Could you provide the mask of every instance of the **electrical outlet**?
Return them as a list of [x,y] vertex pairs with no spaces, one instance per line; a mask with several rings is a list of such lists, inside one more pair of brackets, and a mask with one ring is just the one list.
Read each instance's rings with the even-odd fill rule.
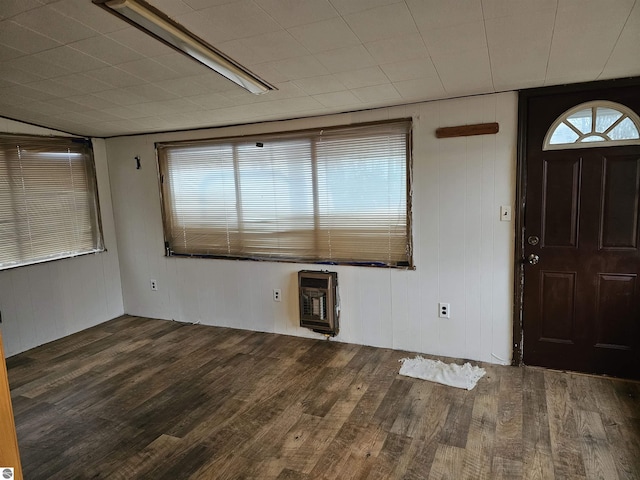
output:
[[439,312],[439,317],[442,318],[450,318],[450,304],[448,303],[440,303],[438,304]]
[[158,285],[157,280],[153,279],[151,279],[150,282],[150,287],[152,291],[158,291]]
[[281,294],[281,290],[279,289],[273,289],[273,300],[276,302],[280,302],[281,300],[282,295]]

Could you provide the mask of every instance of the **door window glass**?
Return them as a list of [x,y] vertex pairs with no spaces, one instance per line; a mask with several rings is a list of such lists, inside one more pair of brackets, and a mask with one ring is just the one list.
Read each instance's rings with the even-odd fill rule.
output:
[[594,101],[579,105],[563,113],[553,124],[545,137],[543,150],[549,150],[635,144],[640,144],[640,117],[634,112],[625,106],[611,102],[603,101]]

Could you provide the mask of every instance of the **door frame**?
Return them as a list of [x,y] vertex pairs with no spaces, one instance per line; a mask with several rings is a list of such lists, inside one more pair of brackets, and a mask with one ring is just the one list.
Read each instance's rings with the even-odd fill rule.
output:
[[523,329],[524,289],[524,251],[525,247],[524,214],[526,205],[527,181],[526,177],[527,165],[527,160],[526,156],[528,127],[527,122],[529,101],[536,97],[556,94],[585,92],[608,88],[635,86],[640,87],[640,77],[626,78],[556,86],[542,87],[518,91],[518,111],[516,177],[515,208],[514,214],[515,228],[514,266],[513,331],[513,342],[512,365],[517,366],[522,366],[524,342]]

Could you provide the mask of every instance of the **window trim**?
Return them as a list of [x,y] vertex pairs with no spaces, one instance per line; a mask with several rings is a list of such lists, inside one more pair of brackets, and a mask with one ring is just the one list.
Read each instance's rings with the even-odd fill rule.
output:
[[83,145],[88,157],[87,163],[90,173],[87,185],[90,185],[93,191],[93,200],[95,211],[95,230],[96,248],[90,250],[78,252],[64,252],[44,258],[33,259],[28,261],[9,264],[0,267],[0,273],[4,271],[62,260],[100,253],[107,251],[105,244],[99,193],[98,182],[93,143],[91,139],[87,137],[22,134],[0,132],[0,137],[7,139],[12,138],[17,142],[21,140],[55,144],[68,144],[75,143]]
[[[413,221],[412,217],[413,197],[413,117],[405,117],[395,119],[320,127],[291,130],[281,130],[243,135],[220,136],[189,140],[159,141],[154,143],[163,229],[165,257],[190,258],[199,258],[225,260],[305,264],[318,265],[339,265],[402,269],[407,270],[415,270],[413,251]],[[171,251],[168,232],[168,221],[164,188],[164,176],[161,165],[160,149],[175,146],[195,146],[212,142],[236,141],[259,142],[271,138],[291,136],[338,131],[346,129],[364,127],[362,128],[407,122],[406,147],[406,172],[405,176],[406,202],[407,256],[407,261],[396,264],[389,264],[385,262],[328,260],[320,260],[302,259],[290,257],[261,257],[213,254],[187,253],[178,253]]]

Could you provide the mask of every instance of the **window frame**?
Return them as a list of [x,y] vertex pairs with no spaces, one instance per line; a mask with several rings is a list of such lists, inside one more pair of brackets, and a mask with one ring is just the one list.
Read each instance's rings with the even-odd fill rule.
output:
[[[620,123],[626,118],[630,120],[640,134],[640,117],[631,108],[619,103],[607,100],[594,100],[578,104],[567,110],[557,117],[547,131],[543,141],[542,151],[546,151],[606,147],[632,145],[640,145],[640,138],[632,139],[618,140],[607,138],[602,141],[594,142],[589,142],[581,141],[581,139],[596,134],[605,135],[610,130]],[[621,116],[604,132],[599,132],[595,131],[595,123],[592,124],[592,131],[588,133],[582,133],[574,142],[566,143],[550,144],[551,140],[558,127],[563,123],[568,125],[570,123],[568,119],[574,114],[583,110],[591,109],[596,112],[598,108],[607,108],[621,113]],[[574,127],[569,127],[577,133],[578,130]]]
[[[94,247],[88,249],[71,251],[65,250],[43,256],[33,256],[25,260],[19,260],[4,265],[0,264],[0,272],[6,271],[18,268],[72,258],[99,253],[106,251],[99,198],[98,183],[93,144],[90,138],[65,136],[18,134],[0,132],[0,148],[4,148],[3,144],[7,145],[15,143],[15,147],[19,147],[21,143],[29,148],[50,147],[54,149],[61,146],[82,145],[80,153],[83,157],[83,166],[87,181],[87,198],[90,198],[87,208],[90,215],[89,219]],[[20,179],[25,179],[22,174]],[[75,192],[80,190],[71,190]]]
[[[192,140],[164,141],[155,142],[155,148],[163,228],[165,257],[218,259],[229,260],[241,260],[266,262],[330,265],[343,265],[406,269],[415,270],[413,254],[412,190],[413,168],[413,119],[409,117],[382,121],[377,121],[293,130],[288,130],[254,134],[213,137]],[[372,127],[403,123],[407,125],[406,130],[405,186],[406,204],[405,218],[406,222],[406,262],[390,263],[383,261],[351,261],[324,259],[318,260],[307,258],[276,256],[270,256],[200,253],[179,253],[172,250],[170,243],[170,221],[167,217],[172,214],[167,211],[167,202],[165,190],[164,177],[168,172],[163,171],[160,149],[172,146],[202,145],[211,144],[218,145],[224,142],[254,142],[258,143],[277,137],[299,136],[307,134],[310,136],[330,132],[352,129]]]

